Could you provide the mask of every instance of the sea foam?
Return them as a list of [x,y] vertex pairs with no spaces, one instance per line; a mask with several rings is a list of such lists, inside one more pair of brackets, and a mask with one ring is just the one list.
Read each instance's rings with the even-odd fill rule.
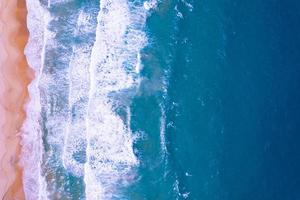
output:
[[[140,84],[141,58],[141,51],[147,43],[147,39],[144,29],[149,10],[155,8],[157,1],[149,1],[139,4],[122,0],[101,0],[96,25],[90,12],[80,11],[77,16],[77,24],[72,36],[82,42],[72,44],[70,49],[63,48],[56,35],[60,29],[54,25],[59,22],[58,18],[50,17],[49,8],[55,5],[59,7],[70,1],[66,0],[49,0],[40,5],[40,0],[27,0],[28,14],[28,27],[30,34],[29,40],[25,52],[29,64],[35,71],[35,78],[29,86],[30,100],[26,108],[27,116],[23,129],[22,146],[23,144],[22,163],[24,167],[24,187],[26,199],[33,200],[46,200],[52,196],[56,189],[57,185],[54,181],[64,181],[64,179],[58,180],[55,174],[55,166],[61,169],[60,162],[66,172],[84,178],[86,199],[95,200],[117,198],[121,196],[119,189],[133,181],[135,177],[134,169],[140,164],[133,151],[133,137],[130,128],[130,105],[126,105],[127,120],[123,119],[115,110],[119,103],[112,97],[125,91],[136,91]],[[54,55],[59,55],[58,59],[64,66],[52,64]],[[96,30],[95,42],[91,41],[90,33]],[[46,181],[43,175],[55,175],[53,178]],[[67,107],[62,108],[62,112],[58,101],[62,101]],[[45,151],[43,145],[49,145],[51,150]],[[162,129],[162,146],[164,142],[164,134]],[[43,111],[46,118],[41,119]],[[42,120],[45,127],[41,128]],[[165,122],[162,118],[162,128]],[[43,137],[46,143],[41,142]],[[65,92],[65,96],[59,95]],[[48,131],[47,135],[42,131]],[[51,22],[52,31],[49,27]],[[67,49],[68,55],[64,54]],[[51,162],[57,163],[52,166]]]
[[[125,90],[137,88],[140,82],[140,78],[139,74],[141,66],[140,59],[140,51],[147,43],[147,37],[143,30],[147,15],[147,10],[142,5],[138,6],[130,3],[125,0],[102,0],[100,3],[100,11],[98,15],[98,21],[96,33],[96,40],[92,52],[89,72],[90,76],[90,84],[88,109],[86,125],[87,129],[87,147],[86,151],[87,157],[87,161],[84,166],[86,190],[86,199],[102,199],[121,198],[117,190],[121,185],[125,185],[134,179],[134,174],[133,169],[139,163],[133,152],[133,140],[131,131],[128,123],[131,119],[127,119],[127,125],[114,110],[114,101],[109,94],[121,92]],[[130,115],[130,110],[127,111],[128,118]]]
[[[70,79],[69,88],[69,109],[70,115],[64,140],[63,163],[65,168],[77,176],[83,176],[84,169],[86,142],[86,117],[88,101],[89,81],[89,73],[88,68],[89,68],[92,46],[92,42],[83,41],[77,44],[73,45],[72,51],[73,53],[69,65],[69,81]],[[87,12],[81,10],[77,19],[77,23],[75,33],[75,35],[81,38],[88,35],[92,32],[95,32],[96,27],[96,23],[94,23],[91,11]]]
[[30,99],[26,107],[26,120],[23,125],[22,130],[22,153],[21,164],[24,168],[23,179],[25,196],[27,200],[47,200],[46,184],[44,179],[41,174],[41,168],[42,152],[43,150],[41,137],[42,134],[39,122],[40,122],[40,113],[41,109],[40,100],[40,93],[38,88],[40,71],[41,71],[43,64],[43,57],[44,47],[43,47],[45,35],[45,28],[47,25],[47,14],[40,4],[38,0],[30,0],[26,2],[28,11],[27,20],[27,24],[29,32],[29,39],[25,49],[25,53],[29,66],[35,71],[35,78],[28,87]]

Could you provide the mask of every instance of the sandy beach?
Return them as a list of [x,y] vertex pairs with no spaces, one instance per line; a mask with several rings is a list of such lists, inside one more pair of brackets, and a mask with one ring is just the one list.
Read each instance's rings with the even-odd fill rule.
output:
[[18,165],[21,147],[20,146],[20,129],[25,118],[24,104],[28,101],[28,94],[27,87],[32,77],[30,70],[28,66],[23,52],[28,38],[28,33],[26,23],[26,17],[27,13],[25,0],[0,0],[0,83],[0,162],[0,199],[11,200],[20,200],[24,199],[24,195],[22,181],[22,168]]

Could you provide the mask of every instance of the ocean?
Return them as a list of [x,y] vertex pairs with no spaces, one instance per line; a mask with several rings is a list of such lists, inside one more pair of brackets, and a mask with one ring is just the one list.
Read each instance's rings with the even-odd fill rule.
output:
[[35,71],[36,77],[29,87],[30,101],[27,106],[27,119],[24,125],[22,163],[24,167],[24,188],[26,199],[33,200],[61,199],[80,200],[179,200],[183,199],[198,200],[300,200],[300,153],[298,149],[300,142],[299,128],[300,120],[300,3],[294,0],[239,1],[233,0],[160,0],[27,0],[29,39],[25,52],[29,64]]

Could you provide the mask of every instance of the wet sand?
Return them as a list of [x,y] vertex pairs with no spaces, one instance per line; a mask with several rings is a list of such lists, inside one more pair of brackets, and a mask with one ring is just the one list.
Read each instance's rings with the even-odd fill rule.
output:
[[0,0],[0,200],[20,200],[24,199],[24,196],[22,180],[22,168],[18,165],[21,148],[20,143],[20,129],[25,118],[24,104],[28,101],[28,94],[27,87],[32,77],[32,72],[30,71],[23,52],[28,38],[28,33],[26,23],[26,17],[27,13],[25,0]]

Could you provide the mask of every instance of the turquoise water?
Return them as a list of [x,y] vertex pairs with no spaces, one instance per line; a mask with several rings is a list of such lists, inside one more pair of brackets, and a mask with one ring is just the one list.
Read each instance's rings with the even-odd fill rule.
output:
[[[38,75],[32,86],[31,94],[33,105],[29,104],[27,112],[36,114],[34,130],[29,125],[24,141],[29,141],[28,149],[37,149],[31,157],[36,164],[25,163],[25,191],[27,199],[98,199],[159,200],[180,199],[203,200],[266,200],[299,199],[300,173],[300,155],[298,150],[299,138],[299,60],[299,16],[300,4],[295,1],[251,1],[183,0],[145,1],[141,0],[89,1],[78,0],[60,1],[56,0],[48,1],[28,0],[30,40],[28,45],[38,50],[26,52],[30,63]],[[32,144],[30,138],[39,138]]]

